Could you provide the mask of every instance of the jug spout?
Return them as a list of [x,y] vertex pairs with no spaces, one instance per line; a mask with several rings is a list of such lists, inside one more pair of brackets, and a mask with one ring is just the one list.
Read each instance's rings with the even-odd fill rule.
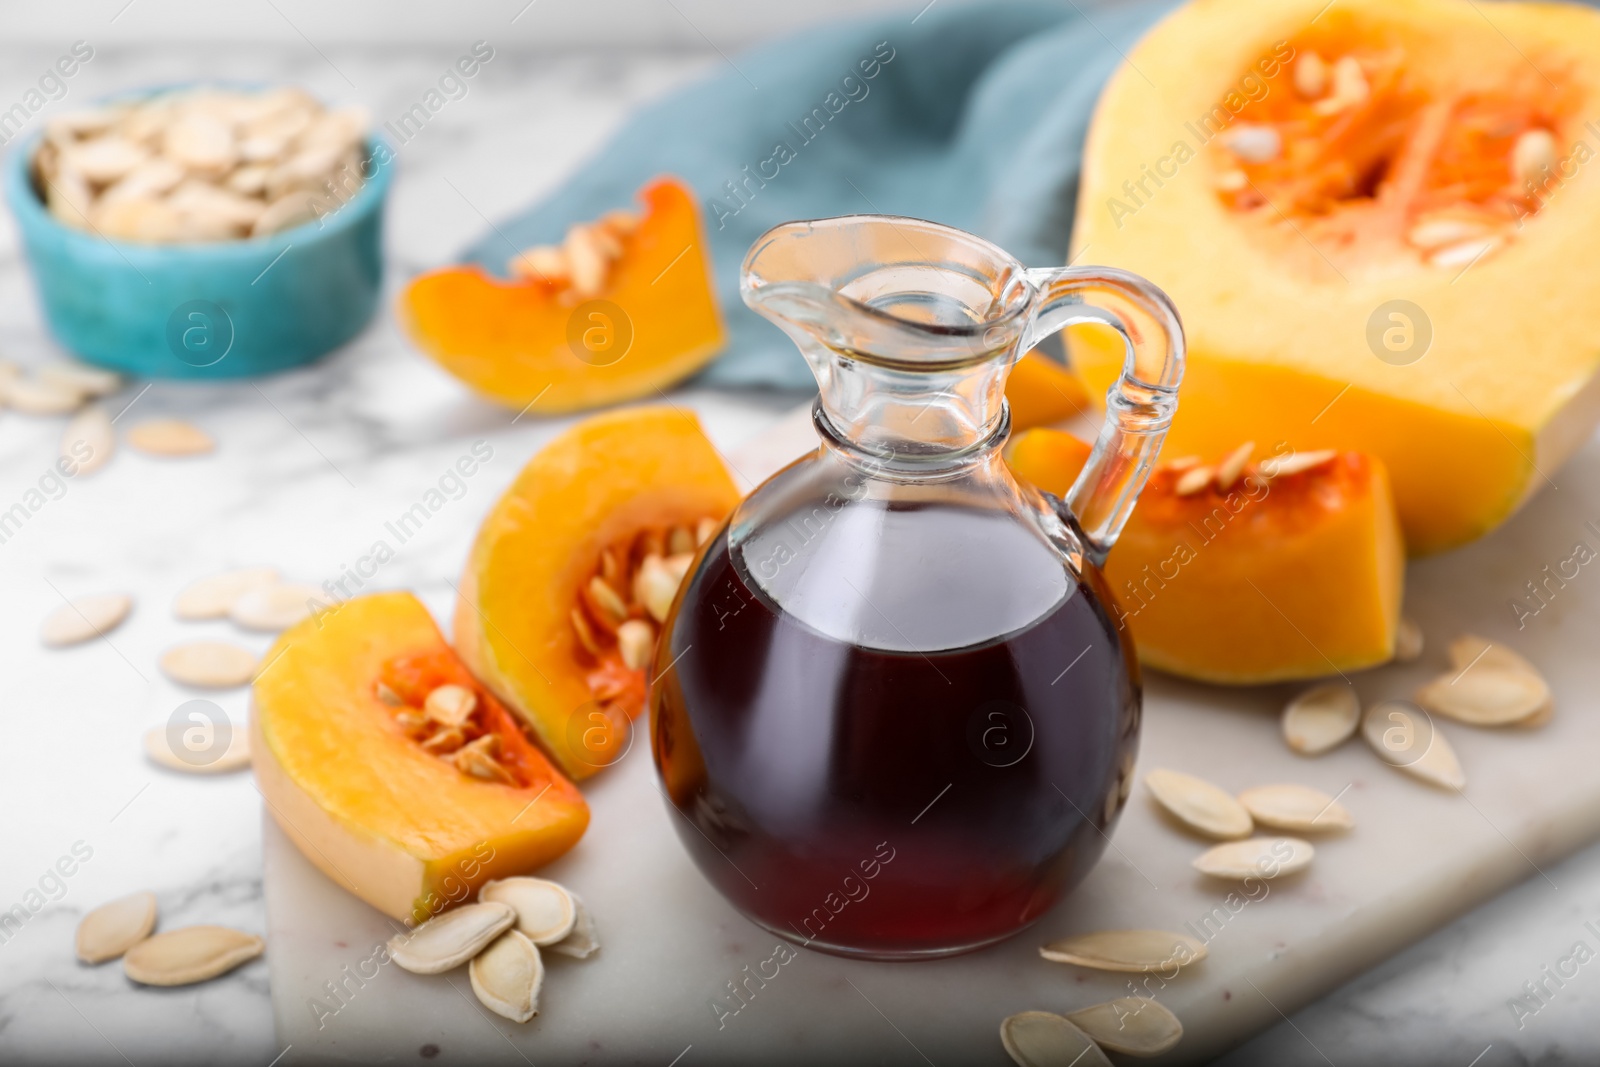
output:
[[822,411],[835,436],[874,455],[919,457],[967,450],[1004,431],[1004,382],[1023,333],[1032,292],[1020,265],[997,248],[969,234],[918,220],[877,216],[848,217],[780,225],[759,239],[744,261],[741,290],[746,304],[782,328],[801,349],[818,381]]

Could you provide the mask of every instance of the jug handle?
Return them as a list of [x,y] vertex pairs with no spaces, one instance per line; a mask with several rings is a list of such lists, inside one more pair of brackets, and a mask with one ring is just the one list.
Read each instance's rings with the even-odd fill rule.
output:
[[1088,461],[1063,501],[1086,537],[1088,555],[1099,566],[1121,532],[1148,477],[1174,415],[1185,362],[1185,338],[1177,310],[1163,291],[1137,275],[1110,267],[1028,268],[1022,275],[1039,293],[1018,350],[1024,352],[1067,326],[1089,322],[1108,324],[1119,332],[1127,349],[1121,375],[1108,391],[1106,417]]

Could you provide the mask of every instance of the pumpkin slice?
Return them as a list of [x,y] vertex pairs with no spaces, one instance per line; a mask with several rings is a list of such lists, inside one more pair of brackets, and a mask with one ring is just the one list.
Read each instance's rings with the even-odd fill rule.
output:
[[[1160,466],[1152,474],[1125,529],[1107,559],[1105,571],[1144,664],[1175,674],[1216,683],[1253,684],[1320,676],[1377,665],[1392,658],[1398,632],[1404,563],[1400,529],[1383,463],[1359,453],[1310,453],[1264,459],[1259,466],[1239,460],[1234,448],[1236,470],[1228,469],[1222,454],[1205,463],[1192,456]],[[1060,431],[1038,429],[1019,436],[1007,451],[1016,475],[1056,495],[1065,493],[1088,457],[1089,446]],[[1219,474],[1233,477],[1229,491],[1219,488]]]
[[[1433,552],[1469,541],[1501,523],[1554,474],[1600,421],[1600,303],[1591,298],[1600,255],[1591,235],[1600,227],[1600,177],[1595,173],[1592,119],[1600,113],[1600,13],[1580,4],[1496,3],[1491,16],[1475,3],[1442,0],[1206,0],[1183,6],[1148,34],[1104,90],[1086,144],[1073,248],[1109,265],[1140,273],[1167,291],[1183,314],[1190,355],[1168,450],[1216,456],[1241,439],[1372,453],[1390,472],[1409,552]],[[1103,395],[1124,361],[1120,341],[1099,328],[1073,332],[1072,362],[1093,395]]]
[[725,335],[711,289],[709,263],[692,192],[682,183],[664,177],[641,189],[642,219],[621,211],[573,228],[561,248],[529,249],[512,261],[517,280],[497,279],[475,265],[454,266],[424,274],[409,284],[400,302],[401,318],[416,344],[449,372],[489,398],[517,409],[552,414],[588,409],[647,396],[698,371],[721,349]]
[[581,779],[616,761],[631,743],[631,720],[644,708],[645,664],[653,654],[655,635],[697,548],[740,499],[735,484],[694,416],[674,408],[651,407],[594,416],[557,437],[532,458],[482,524],[462,579],[454,626],[457,648],[471,671],[523,718],[570,776]]
[[[409,593],[385,593],[353,599],[287,630],[266,657],[267,667],[254,683],[252,746],[256,781],[277,823],[313,864],[346,889],[393,918],[421,922],[451,904],[470,899],[482,883],[528,872],[565,852],[582,836],[590,815],[578,791],[523,734],[516,719],[475,680],[450,650],[425,607]],[[437,739],[441,716],[460,720],[461,743]],[[471,700],[433,700],[429,719],[429,697],[440,690],[462,690]]]

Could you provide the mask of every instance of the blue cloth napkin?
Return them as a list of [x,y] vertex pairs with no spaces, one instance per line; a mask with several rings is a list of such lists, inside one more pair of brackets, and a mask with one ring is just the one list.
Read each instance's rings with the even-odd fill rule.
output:
[[908,215],[948,224],[985,236],[1032,266],[1065,262],[1086,127],[1102,85],[1139,36],[1174,4],[1168,0],[1086,11],[1071,1],[960,4],[939,0],[921,12],[824,27],[732,57],[710,76],[643,109],[554,195],[487,234],[465,256],[502,276],[516,249],[559,242],[569,224],[630,203],[635,190],[657,174],[673,173],[691,185],[703,207],[718,300],[729,327],[729,345],[698,380],[723,385],[812,388],[814,379],[789,338],[743,305],[738,293],[738,270],[746,251],[761,233],[782,221],[860,213]]

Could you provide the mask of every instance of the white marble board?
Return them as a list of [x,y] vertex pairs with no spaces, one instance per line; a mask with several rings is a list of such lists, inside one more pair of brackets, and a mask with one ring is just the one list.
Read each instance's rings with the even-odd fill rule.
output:
[[[579,889],[597,918],[604,948],[586,963],[551,957],[539,1018],[518,1027],[480,1008],[462,971],[424,978],[385,965],[364,986],[346,976],[394,931],[391,922],[328,882],[269,822],[264,832],[270,975],[278,1038],[302,1062],[428,1058],[431,1063],[485,1063],[1007,1063],[996,1034],[1001,1017],[1023,1009],[1067,1010],[1125,994],[1127,979],[1044,962],[1036,946],[1054,937],[1113,926],[1199,927],[1233,888],[1194,873],[1189,862],[1205,845],[1168,825],[1138,786],[1103,861],[1079,890],[1031,929],[1001,946],[956,959],[916,964],[856,963],[802,950],[736,1014],[719,1016],[712,1002],[728,1004],[726,983],[774,954],[775,939],[737,914],[700,877],[677,842],[643,739],[620,764],[585,786],[594,822],[577,849],[541,873]],[[1199,1063],[1232,1047],[1492,895],[1523,879],[1545,879],[1551,862],[1600,835],[1600,776],[1591,772],[1600,741],[1590,646],[1600,620],[1600,580],[1581,572],[1520,633],[1510,602],[1545,566],[1570,556],[1575,540],[1600,545],[1585,509],[1600,498],[1600,442],[1591,442],[1519,516],[1491,536],[1458,552],[1410,565],[1406,609],[1430,638],[1423,660],[1354,676],[1365,702],[1403,696],[1443,667],[1447,639],[1467,629],[1505,641],[1544,669],[1558,700],[1555,721],[1535,732],[1443,726],[1468,772],[1461,795],[1433,789],[1381,764],[1359,739],[1316,761],[1295,757],[1278,738],[1277,714],[1292,687],[1223,690],[1148,674],[1140,771],[1159,765],[1197,771],[1231,789],[1297,780],[1340,796],[1359,824],[1350,835],[1316,837],[1317,859],[1309,871],[1271,884],[1270,893],[1207,927],[1209,958],[1153,992],[1184,1021],[1185,1039],[1158,1063]],[[757,480],[809,445],[809,420],[798,412],[731,457],[743,477]],[[330,999],[327,982],[344,982],[343,1000]],[[1322,1062],[1313,1045],[1302,1062]]]

